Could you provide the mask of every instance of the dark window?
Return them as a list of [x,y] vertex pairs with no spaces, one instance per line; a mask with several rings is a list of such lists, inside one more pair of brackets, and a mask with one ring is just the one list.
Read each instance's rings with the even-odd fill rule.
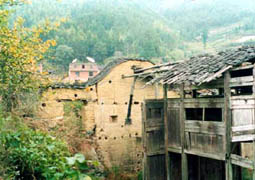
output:
[[82,69],[85,69],[85,65],[82,65]]
[[163,113],[162,112],[162,108],[149,108],[148,111],[148,118],[161,118]]
[[89,76],[93,76],[93,72],[89,72]]
[[234,95],[251,95],[253,92],[252,86],[244,86],[240,87],[237,87],[231,88],[231,94]]
[[202,121],[203,119],[203,109],[201,108],[188,108],[184,109],[186,110],[186,120],[195,120]]
[[239,77],[248,76],[252,76],[253,74],[253,69],[252,68],[250,69],[246,69],[233,71],[231,72],[231,76],[232,78]]
[[222,120],[222,109],[220,108],[205,108],[205,121],[216,121],[221,122]]
[[112,123],[116,123],[118,120],[118,116],[117,115],[114,115],[110,116],[110,122]]
[[75,72],[76,77],[79,77],[80,76],[80,72]]

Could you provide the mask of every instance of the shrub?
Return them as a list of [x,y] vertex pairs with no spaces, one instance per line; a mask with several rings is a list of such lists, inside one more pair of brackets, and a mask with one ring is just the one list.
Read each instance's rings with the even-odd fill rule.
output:
[[22,179],[48,179],[52,180],[73,179],[91,179],[85,174],[89,168],[87,162],[82,154],[77,154],[72,158],[65,143],[53,137],[41,132],[37,131],[24,127],[20,127],[14,131],[6,130],[2,130],[0,134],[0,162],[4,162],[10,168],[6,168],[6,173],[9,178]]

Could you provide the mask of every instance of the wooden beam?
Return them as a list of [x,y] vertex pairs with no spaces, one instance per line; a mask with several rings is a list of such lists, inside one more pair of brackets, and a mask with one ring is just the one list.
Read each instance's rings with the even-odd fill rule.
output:
[[[255,142],[253,139],[253,180],[255,180]],[[254,99],[255,95],[255,63],[253,66],[253,95],[252,93]],[[255,105],[254,108],[255,110]],[[255,111],[253,112],[255,113]],[[254,115],[255,118],[255,114]],[[255,131],[254,132],[255,134]]]
[[201,84],[204,83],[209,82],[221,76],[222,74],[223,73],[232,68],[232,66],[228,66],[224,68],[219,71],[211,76],[204,80]]
[[[164,155],[165,154],[165,150],[157,150],[159,151],[147,152],[147,156],[151,156]],[[147,170],[149,170],[148,168]]]
[[164,85],[163,87],[164,91],[164,119],[164,131],[165,147],[165,161],[166,165],[165,163],[166,168],[167,180],[170,180],[170,169],[169,162],[170,162],[168,150],[168,111],[167,113],[168,107],[167,93],[168,91],[168,85]]
[[250,69],[254,67],[254,65],[249,65],[245,66],[241,66],[237,67],[231,69],[231,71],[235,71],[239,70]]
[[132,108],[133,98],[134,93],[135,85],[137,78],[138,77],[134,77],[134,78],[131,88],[130,97],[128,107],[127,117],[125,121],[125,124],[128,125],[132,124],[131,115]]
[[143,170],[143,180],[144,180],[148,179],[146,178],[147,176],[147,150],[146,145],[147,147],[146,142],[146,128],[145,124],[146,118],[146,104],[144,103],[141,104],[142,116],[142,137],[143,153],[143,168],[142,166]]
[[210,153],[205,153],[201,151],[195,150],[186,150],[184,151],[186,154],[190,154],[203,157],[213,159],[220,160],[224,161],[225,159],[225,154],[223,153],[218,154],[214,153],[216,154]]
[[243,142],[241,141],[245,142],[250,141],[254,141],[255,139],[255,135],[253,134],[254,135],[251,134],[249,135],[243,135],[233,136],[232,138],[232,142]]
[[135,77],[150,76],[155,76],[156,73],[160,73],[168,71],[170,69],[166,69],[162,70],[154,70],[156,71],[142,73],[129,75],[122,75],[122,79]]
[[185,121],[185,132],[192,132],[205,134],[216,135],[222,135],[224,136],[226,132],[225,131],[225,127],[224,123],[220,122],[216,122],[202,121],[195,121],[191,120],[193,121]]
[[233,174],[231,160],[230,156],[231,154],[231,116],[230,101],[231,97],[230,82],[230,73],[228,70],[224,75],[224,121],[226,129],[225,143],[226,155],[225,165],[226,177],[225,179],[228,180],[232,180],[233,178]]
[[255,131],[255,125],[254,124],[252,125],[248,125],[238,126],[232,127],[232,132],[236,132],[247,131],[251,131],[251,130]]
[[176,153],[181,154],[182,152],[181,148],[177,147],[168,147],[168,151],[171,152],[172,152]]
[[181,158],[182,174],[182,180],[188,180],[188,168],[187,155],[184,151],[185,145],[185,122],[184,115],[185,111],[184,104],[184,100],[185,96],[184,91],[184,84],[181,84],[180,87],[180,126],[181,140],[182,154]]
[[134,71],[135,73],[139,73],[149,70],[162,67],[165,66],[175,65],[179,63],[175,63],[171,62],[170,63],[166,63],[158,65],[155,65],[147,68],[139,69]]
[[240,156],[235,154],[231,154],[231,163],[245,168],[254,169],[253,161],[246,158],[244,158]]

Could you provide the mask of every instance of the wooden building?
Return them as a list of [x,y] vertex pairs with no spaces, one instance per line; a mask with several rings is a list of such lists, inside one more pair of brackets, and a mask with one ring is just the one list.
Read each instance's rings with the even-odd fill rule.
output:
[[[143,133],[144,155],[144,179],[149,180],[223,180],[243,180],[245,175],[250,174],[249,179],[255,179],[255,78],[255,47],[248,46],[232,50],[228,50],[220,52],[215,55],[201,55],[177,64],[170,64],[170,63],[139,70],[132,77],[152,78],[147,84],[151,84],[156,82],[160,82],[164,84],[164,98],[160,100],[146,100],[143,110]],[[177,88],[180,93],[180,98],[170,99],[167,96],[167,91]]]

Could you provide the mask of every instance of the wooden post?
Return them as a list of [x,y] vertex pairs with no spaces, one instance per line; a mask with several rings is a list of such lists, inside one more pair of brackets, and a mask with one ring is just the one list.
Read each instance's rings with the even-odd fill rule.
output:
[[158,99],[159,95],[159,83],[157,81],[155,84],[155,99]]
[[146,145],[147,147],[146,143],[147,145],[146,140],[146,103],[142,103],[141,107],[142,111],[142,137],[143,153],[143,180],[147,180],[147,150]]
[[197,98],[197,90],[192,90],[192,98]]
[[132,123],[131,117],[132,105],[133,101],[133,97],[135,86],[135,82],[136,84],[137,77],[134,77],[134,79],[131,89],[129,102],[128,107],[127,118],[126,116],[125,124],[128,125]]
[[184,90],[184,84],[183,84],[181,85],[180,86],[180,123],[181,141],[182,154],[181,158],[182,170],[182,180],[188,180],[188,168],[187,155],[184,151],[185,147],[185,122],[184,115],[185,111],[184,106],[184,97],[185,99]]
[[233,178],[233,173],[231,161],[230,154],[231,156],[231,125],[232,127],[231,120],[231,113],[230,104],[231,92],[229,84],[230,80],[230,73],[228,70],[224,75],[224,119],[226,130],[225,143],[226,157],[225,164],[226,180],[232,180]]
[[170,180],[170,176],[169,159],[170,159],[168,151],[168,145],[169,147],[168,142],[168,100],[167,98],[168,86],[166,83],[163,88],[164,88],[164,133],[165,137],[164,135],[165,143],[165,159],[166,165],[165,163],[166,168],[167,180]]
[[[255,141],[253,141],[253,167],[254,165],[253,172],[253,180],[255,180]],[[254,63],[253,72],[253,99],[255,99],[255,65]],[[253,108],[255,109],[255,107]],[[255,112],[255,110],[253,111]]]

